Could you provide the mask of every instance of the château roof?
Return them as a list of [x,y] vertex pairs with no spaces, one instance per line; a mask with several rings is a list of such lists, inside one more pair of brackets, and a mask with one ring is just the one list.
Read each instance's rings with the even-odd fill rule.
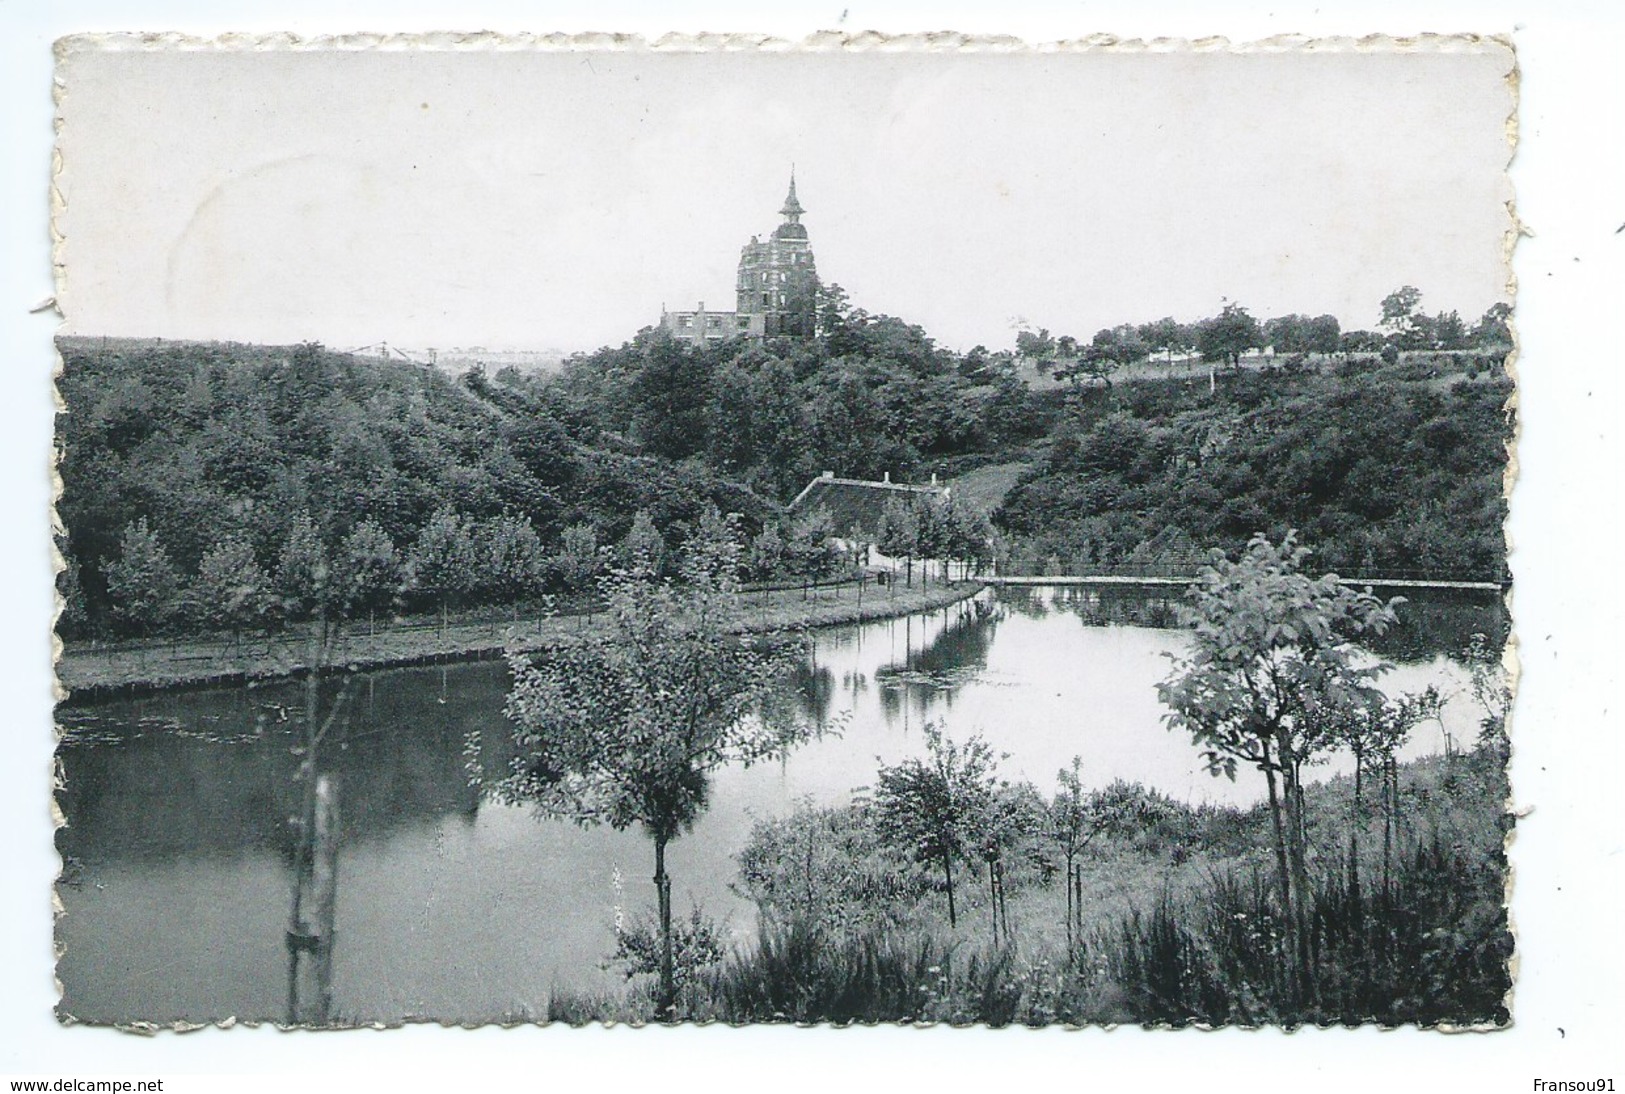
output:
[[792,222],[805,211],[797,199],[795,179],[793,169],[792,171],[787,198],[783,207],[779,212]]
[[797,198],[794,172],[792,168],[788,194],[784,205],[780,211],[785,219],[772,233],[772,237],[777,240],[806,240],[808,235],[805,227],[798,222],[804,210]]

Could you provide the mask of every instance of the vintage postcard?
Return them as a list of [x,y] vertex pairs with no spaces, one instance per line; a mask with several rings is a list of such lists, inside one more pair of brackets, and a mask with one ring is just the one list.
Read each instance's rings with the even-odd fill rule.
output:
[[60,307],[57,930],[61,1021],[136,1028],[246,1022],[320,1027],[438,1022],[1504,1027],[1514,1015],[1507,856],[1511,574],[1504,531],[1515,425],[1509,258],[1517,59],[1502,38],[1018,44],[1014,41],[823,36],[805,40],[462,37],[226,40],[85,36],[58,43],[59,158],[53,192]]

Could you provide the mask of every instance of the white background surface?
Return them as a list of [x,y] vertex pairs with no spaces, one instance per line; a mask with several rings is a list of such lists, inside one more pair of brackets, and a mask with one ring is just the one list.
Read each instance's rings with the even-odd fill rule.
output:
[[[631,1089],[1013,1089],[1030,1084],[1055,1089],[1535,1090],[1534,1079],[1625,1079],[1622,816],[1620,519],[1621,305],[1625,303],[1625,95],[1620,76],[1625,26],[1613,5],[1570,3],[1165,4],[1154,14],[1129,1],[1038,5],[880,4],[821,5],[686,4],[661,13],[653,4],[350,3],[343,10],[312,0],[234,5],[226,14],[205,3],[22,3],[0,2],[5,128],[0,452],[4,452],[0,693],[7,697],[0,768],[0,831],[6,835],[0,904],[0,1076],[166,1078],[165,1090],[285,1090],[296,1075],[304,1089]],[[48,900],[57,861],[48,841],[50,752],[48,498],[53,316],[27,310],[51,294],[45,194],[51,153],[50,41],[70,32],[104,29],[339,32],[359,29],[758,30],[789,36],[830,28],[1006,32],[1041,41],[1105,31],[1124,36],[1225,34],[1240,41],[1281,33],[1510,32],[1523,66],[1522,143],[1512,169],[1521,217],[1533,234],[1516,253],[1523,432],[1512,512],[1515,623],[1525,669],[1513,725],[1517,805],[1531,809],[1513,846],[1520,959],[1514,1028],[1485,1036],[1366,1030],[1148,1033],[1141,1031],[682,1029],[411,1030],[309,1034],[260,1029],[139,1037],[106,1030],[58,1027],[53,1017]]]

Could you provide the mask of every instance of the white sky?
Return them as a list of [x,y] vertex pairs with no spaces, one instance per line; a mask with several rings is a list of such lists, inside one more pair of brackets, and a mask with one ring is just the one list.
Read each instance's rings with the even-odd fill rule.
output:
[[846,287],[855,304],[917,322],[951,348],[1010,346],[1016,319],[1085,337],[1112,322],[1210,315],[1229,297],[1260,315],[1333,312],[1347,327],[1375,325],[1380,298],[1402,283],[1421,287],[1427,310],[1458,308],[1469,321],[1505,295],[1507,51],[1472,53],[741,53],[465,51],[76,51],[62,68],[63,307],[71,332],[270,341],[586,349],[622,341],[669,307],[731,308],[739,246],[776,225],[792,161],[820,274]]

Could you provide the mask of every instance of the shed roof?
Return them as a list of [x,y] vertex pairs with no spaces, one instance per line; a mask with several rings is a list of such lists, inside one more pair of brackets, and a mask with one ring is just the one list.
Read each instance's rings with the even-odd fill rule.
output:
[[895,497],[946,497],[949,489],[940,485],[920,485],[847,479],[827,475],[813,479],[790,504],[792,513],[805,513],[821,507],[830,512],[837,535],[848,536],[855,531],[871,538],[877,535],[882,515],[888,502]]

